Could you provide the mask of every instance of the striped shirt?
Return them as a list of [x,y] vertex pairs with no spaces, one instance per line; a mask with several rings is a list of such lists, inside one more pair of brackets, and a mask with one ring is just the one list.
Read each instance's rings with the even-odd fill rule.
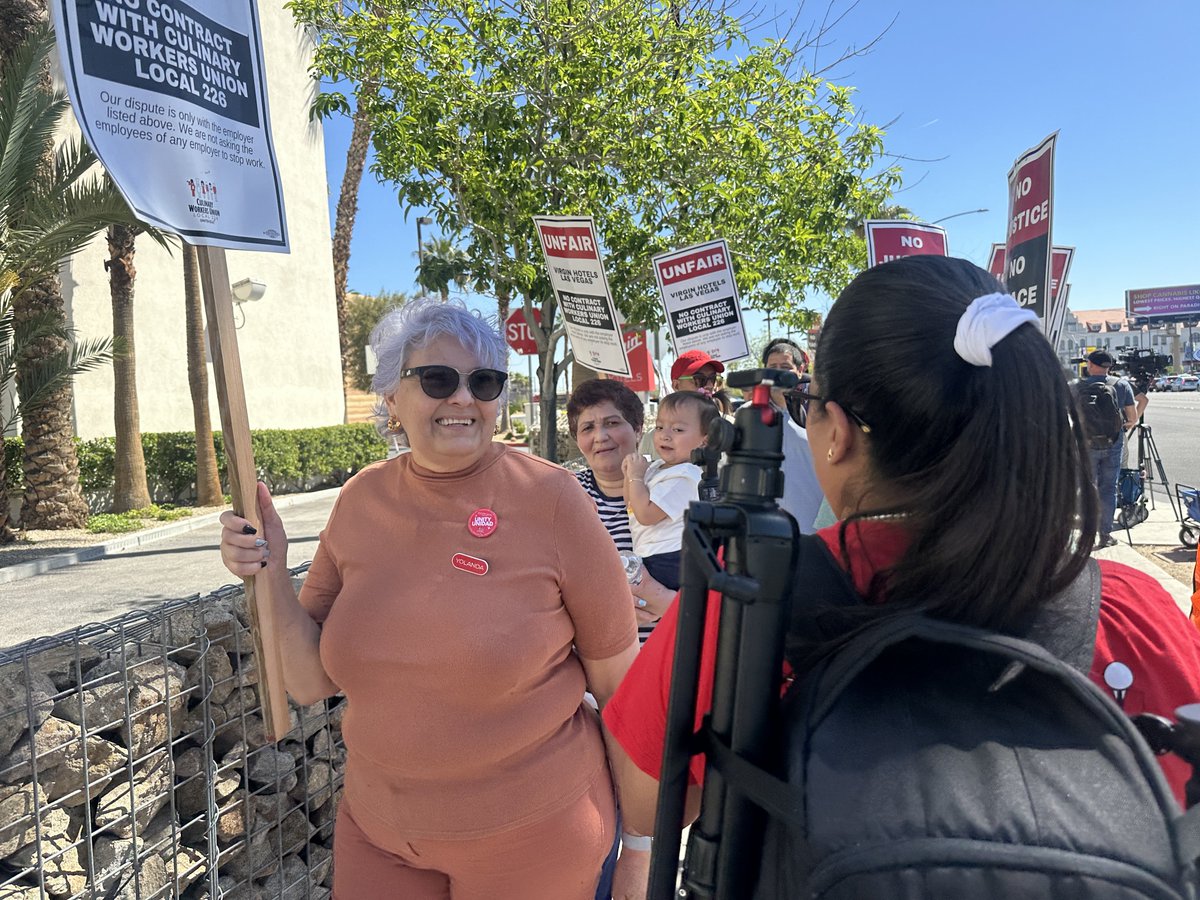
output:
[[[633,552],[632,537],[626,500],[622,497],[610,497],[602,492],[591,469],[585,469],[576,473],[576,477],[586,492],[594,501],[602,523],[612,538],[617,550],[623,552]],[[644,644],[657,622],[645,624],[638,623],[639,644]]]

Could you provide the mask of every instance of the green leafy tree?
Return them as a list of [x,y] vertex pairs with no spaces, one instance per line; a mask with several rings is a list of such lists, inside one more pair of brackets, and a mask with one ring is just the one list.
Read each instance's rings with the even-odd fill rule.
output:
[[370,334],[383,315],[390,310],[404,305],[410,299],[402,292],[381,291],[374,295],[360,294],[353,292],[346,293],[346,333],[351,352],[347,358],[348,366],[348,376],[354,388],[364,391],[371,390],[371,375],[367,372],[365,350],[369,344]]
[[[365,6],[329,0],[292,0],[295,17],[320,35],[313,67],[320,76],[371,85],[355,99],[371,106],[378,174],[396,185],[402,206],[429,210],[445,234],[460,236],[477,286],[495,293],[502,318],[513,300],[542,313],[542,326],[532,328],[538,345],[544,431],[538,453],[554,458],[554,389],[570,358],[555,362],[556,347],[565,330],[546,277],[532,219],[537,213],[594,215],[603,240],[611,288],[627,319],[653,325],[662,319],[649,261],[657,253],[722,235],[730,240],[738,283],[751,306],[774,310],[783,325],[801,329],[813,315],[803,304],[809,290],[835,294],[862,263],[858,243],[843,224],[882,206],[899,176],[881,165],[882,131],[860,121],[851,103],[852,89],[829,83],[802,65],[804,49],[825,39],[820,30],[799,45],[778,39],[754,45],[737,19],[718,3],[663,7],[627,0],[544,0],[493,5],[479,0],[447,0],[425,9],[390,0]],[[321,101],[326,111],[348,110],[348,99],[334,92]]]
[[[65,94],[45,88],[43,72],[54,39],[48,27],[38,24],[25,42],[12,46],[0,72],[0,399],[10,395],[13,382],[19,386],[18,405],[0,418],[0,434],[5,433],[19,414],[25,424],[26,521],[45,512],[29,504],[29,489],[53,491],[51,508],[74,512],[81,503],[84,518],[87,510],[78,487],[77,462],[74,477],[58,481],[36,468],[37,459],[62,460],[61,444],[72,445],[68,459],[75,460],[69,416],[64,421],[57,404],[74,375],[111,361],[115,347],[110,338],[76,343],[60,309],[49,303],[25,302],[32,294],[45,295],[44,283],[55,275],[62,260],[76,253],[113,223],[136,224],[131,212],[110,182],[95,175],[96,158],[80,141],[68,141],[53,149],[54,135],[68,109]],[[0,540],[10,536],[6,502],[0,504]],[[4,483],[3,462],[0,458],[0,484]],[[162,235],[149,232],[162,244]],[[45,524],[61,524],[61,517]]]

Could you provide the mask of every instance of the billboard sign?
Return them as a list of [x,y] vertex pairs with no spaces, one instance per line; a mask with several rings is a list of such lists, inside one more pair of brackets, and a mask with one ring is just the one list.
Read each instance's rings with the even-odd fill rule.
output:
[[1125,293],[1125,303],[1127,316],[1133,318],[1195,319],[1200,316],[1200,285],[1185,285],[1181,286],[1128,290]]

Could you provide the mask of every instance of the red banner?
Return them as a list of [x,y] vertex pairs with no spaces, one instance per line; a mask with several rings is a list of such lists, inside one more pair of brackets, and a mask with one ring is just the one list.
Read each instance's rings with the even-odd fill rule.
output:
[[618,376],[608,376],[621,382],[632,390],[651,392],[655,390],[655,375],[645,329],[632,329],[623,332],[626,353],[631,369],[631,376],[627,378]]
[[561,258],[598,260],[599,256],[590,229],[585,227],[557,226],[539,224],[538,228],[545,255]]
[[877,264],[912,255],[949,255],[945,230],[939,227],[907,220],[868,220],[864,222],[868,254],[868,269]]

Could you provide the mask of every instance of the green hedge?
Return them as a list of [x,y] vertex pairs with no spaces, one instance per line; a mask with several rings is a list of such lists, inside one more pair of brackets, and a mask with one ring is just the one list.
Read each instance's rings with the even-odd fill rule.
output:
[[[386,447],[372,424],[355,424],[291,430],[252,430],[251,440],[258,476],[273,490],[306,490],[317,486],[341,484],[354,472],[386,455]],[[191,432],[142,434],[142,441],[151,493],[155,496],[183,499],[193,495],[196,473],[194,437]],[[86,494],[105,494],[113,489],[115,438],[76,439],[83,488]],[[4,442],[7,464],[7,482],[10,490],[21,487],[21,438],[7,438]],[[223,439],[219,431],[214,437],[219,472],[223,484],[227,485]]]

